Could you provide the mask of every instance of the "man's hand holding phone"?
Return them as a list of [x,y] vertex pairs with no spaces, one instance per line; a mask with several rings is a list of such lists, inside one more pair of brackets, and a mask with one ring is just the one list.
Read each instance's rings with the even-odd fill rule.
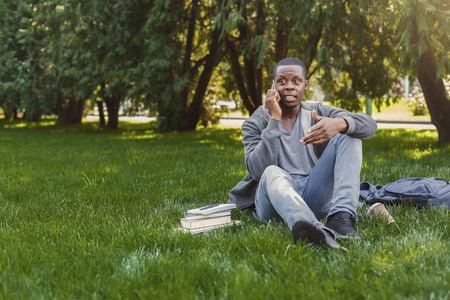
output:
[[273,119],[276,119],[281,120],[282,112],[279,102],[281,98],[278,92],[273,83],[272,88],[268,90],[266,98],[266,102],[265,102],[269,113]]

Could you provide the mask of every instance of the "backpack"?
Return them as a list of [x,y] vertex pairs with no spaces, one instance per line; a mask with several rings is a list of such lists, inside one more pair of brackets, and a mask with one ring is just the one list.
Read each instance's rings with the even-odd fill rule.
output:
[[436,206],[440,206],[450,208],[450,184],[446,180],[438,178],[427,178],[413,177],[398,180],[384,186],[378,185],[375,186],[367,182],[360,183],[360,195],[367,203],[372,204],[377,202],[381,202],[387,204],[396,204],[407,203],[415,205],[413,206],[424,207],[429,205]]

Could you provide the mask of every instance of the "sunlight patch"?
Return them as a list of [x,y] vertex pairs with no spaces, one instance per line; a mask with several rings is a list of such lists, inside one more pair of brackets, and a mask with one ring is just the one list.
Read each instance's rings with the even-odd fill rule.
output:
[[415,160],[419,160],[428,155],[432,155],[434,151],[433,149],[414,149],[409,151],[408,152],[409,156]]
[[147,272],[146,266],[146,262],[156,260],[160,257],[160,253],[157,248],[155,253],[150,253],[146,252],[144,248],[141,248],[123,259],[119,269],[119,274],[123,274],[130,278],[138,279],[143,277]]
[[150,139],[154,139],[158,136],[157,135],[156,133],[144,133],[146,134],[135,133],[125,132],[123,135],[114,137],[115,139],[126,140],[135,140]]

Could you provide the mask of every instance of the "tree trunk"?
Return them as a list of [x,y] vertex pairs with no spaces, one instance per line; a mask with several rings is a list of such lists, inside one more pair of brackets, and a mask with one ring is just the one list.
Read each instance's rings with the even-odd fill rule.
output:
[[13,118],[14,120],[18,120],[19,119],[18,114],[18,110],[19,109],[15,108],[13,110]]
[[37,111],[33,113],[30,118],[29,121],[34,122],[39,122],[41,119],[41,113]]
[[304,61],[306,69],[308,70],[308,76],[306,77],[310,78],[311,76],[315,71],[316,70],[310,71],[310,68],[312,64],[312,63],[316,58],[319,43],[322,37],[323,26],[319,26],[319,28],[312,34],[308,37],[308,40],[306,45],[307,47],[305,55],[305,60],[307,61]]
[[430,44],[428,42],[428,51],[420,57],[418,65],[418,79],[421,85],[430,114],[432,123],[436,126],[439,138],[439,142],[444,143],[450,143],[450,101],[448,98],[446,90],[442,78],[438,79],[436,78],[437,70],[437,63],[436,58]]
[[81,124],[85,102],[86,101],[82,100],[78,101],[73,98],[71,98],[67,100],[63,100],[63,102],[61,110],[59,114],[58,119],[56,124],[59,125],[77,124]]
[[287,57],[288,51],[288,40],[290,29],[290,22],[285,20],[281,20],[281,17],[277,26],[276,44],[275,47],[276,47],[275,52],[275,62],[277,63],[281,60]]
[[244,78],[242,74],[241,67],[239,61],[239,55],[237,51],[235,43],[227,38],[226,42],[226,47],[228,55],[230,59],[232,71],[239,91],[245,107],[249,111],[250,115],[257,109],[256,105],[248,94]]
[[5,119],[3,120],[7,121],[11,121],[13,119],[13,115],[12,111],[4,109],[3,110]]
[[104,114],[103,101],[96,101],[98,109],[99,115],[99,124],[102,129],[106,128],[105,116]]
[[[420,55],[417,68],[418,72],[418,77],[430,114],[432,123],[436,126],[438,133],[438,139],[440,143],[450,143],[450,102],[442,78],[437,79],[437,61],[433,49],[429,40],[425,38],[425,41],[427,45],[427,51]],[[415,46],[418,40],[418,32],[417,25],[413,19],[412,41]]]
[[[251,60],[253,63],[253,67],[255,71],[255,82],[254,82],[256,94],[255,97],[257,103],[257,107],[262,105],[263,95],[263,72],[262,65],[259,65],[257,58],[259,53],[256,53],[255,58]],[[263,36],[265,32],[265,28],[266,20],[264,13],[264,1],[260,0],[257,4],[257,21],[256,32],[258,36]]]
[[[245,108],[249,111],[250,115],[257,109],[259,105],[256,98],[255,81],[253,66],[250,62],[251,58],[244,58],[245,79],[239,61],[239,53],[235,42],[228,36],[226,42],[226,48],[229,55],[233,74]],[[238,43],[248,43],[248,24],[243,22],[238,26],[239,34]],[[242,10],[242,18],[247,21],[247,13],[245,3],[242,7],[238,4],[239,10]]]
[[[183,60],[183,64],[182,73],[185,76],[189,76],[189,77],[189,83],[193,77],[190,76],[189,75],[191,71],[191,59],[193,48],[193,44],[195,32],[196,19],[197,13],[197,8],[199,3],[195,0],[192,3],[192,7],[190,13],[189,21],[185,52]],[[188,82],[182,93],[183,107],[186,107],[189,95],[190,86]]]
[[[171,99],[164,99],[161,97],[157,100],[158,110],[158,127],[161,132],[169,132],[177,129],[181,126],[178,124],[182,123],[182,117],[184,113],[185,109],[182,102],[183,102],[180,96],[180,93],[177,93],[171,89],[173,91],[170,96]],[[172,76],[169,76],[163,86],[172,87],[174,84],[174,80],[177,76],[176,72],[172,69]]]
[[[262,103],[263,83],[263,77],[262,66],[259,66],[257,59],[259,50],[254,51],[249,55],[244,55],[243,59],[245,71],[245,79],[239,62],[239,53],[235,43],[234,43],[228,35],[226,42],[226,47],[231,63],[232,71],[234,75],[236,82],[239,91],[245,107],[251,115]],[[255,28],[257,36],[263,36],[265,31],[265,22],[266,22],[264,14],[264,1],[257,0],[256,3],[257,7],[256,11],[257,13],[256,28]],[[238,26],[239,36],[237,42],[242,45],[248,44],[251,39],[248,32],[251,31],[249,24],[243,22]],[[242,12],[242,18],[248,22],[247,11],[245,3],[242,7],[238,5],[238,7]]]
[[107,107],[108,115],[108,122],[106,128],[109,129],[117,129],[118,127],[118,114],[120,102],[120,97],[117,93],[107,97],[105,97],[105,102]]
[[209,53],[206,58],[204,68],[198,82],[192,102],[184,117],[184,123],[182,126],[181,130],[195,130],[197,124],[199,120],[203,104],[204,97],[211,77],[214,69],[220,61],[221,53],[219,46],[220,43],[219,40],[220,33],[215,30],[212,33],[212,38],[211,43],[209,47]]

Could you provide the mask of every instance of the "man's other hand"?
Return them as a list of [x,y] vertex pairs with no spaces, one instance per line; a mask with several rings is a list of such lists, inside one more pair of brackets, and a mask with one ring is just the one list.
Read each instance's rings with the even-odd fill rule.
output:
[[311,116],[318,122],[308,130],[308,135],[307,135],[299,141],[304,145],[309,144],[316,145],[321,144],[328,141],[339,133],[347,132],[348,125],[345,119],[341,118],[330,118],[326,117],[318,116],[314,109]]

